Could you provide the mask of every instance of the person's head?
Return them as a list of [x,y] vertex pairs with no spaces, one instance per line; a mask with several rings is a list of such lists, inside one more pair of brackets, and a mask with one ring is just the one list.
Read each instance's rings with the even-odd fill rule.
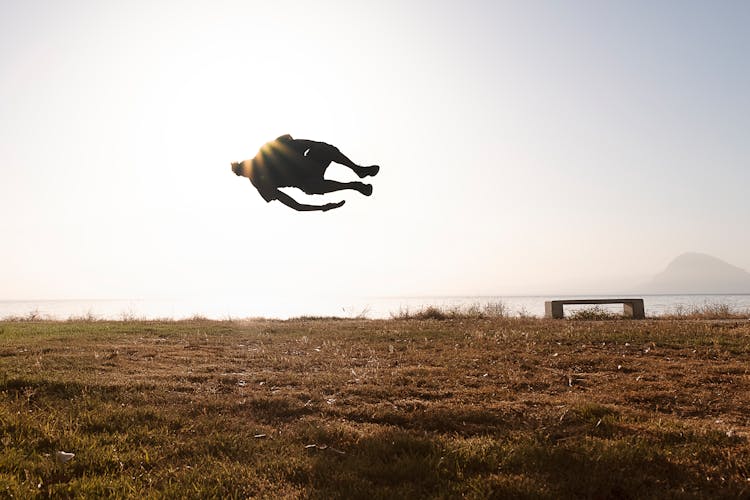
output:
[[247,176],[247,170],[245,167],[245,162],[232,162],[231,165],[232,171],[238,176]]

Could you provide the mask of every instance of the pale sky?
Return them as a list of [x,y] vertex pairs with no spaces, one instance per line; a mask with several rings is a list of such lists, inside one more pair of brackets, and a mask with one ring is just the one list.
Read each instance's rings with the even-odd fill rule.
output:
[[[0,0],[0,299],[131,298],[277,294],[430,295],[545,293],[625,288],[660,271],[676,256],[687,251],[705,252],[750,270],[750,91],[750,3],[743,1],[329,1],[114,1]],[[328,212],[298,213],[275,201],[267,204],[248,181],[232,174],[229,162],[253,157],[263,143],[283,134],[332,143],[358,163],[382,165],[370,199],[353,192],[329,194],[314,203],[347,200],[345,207]],[[327,177],[355,181],[352,171],[332,166]],[[292,191],[302,202],[313,199]]]

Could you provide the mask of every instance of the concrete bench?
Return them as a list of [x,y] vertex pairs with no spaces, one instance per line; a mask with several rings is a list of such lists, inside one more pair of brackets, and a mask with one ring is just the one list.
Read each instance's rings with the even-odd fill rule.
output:
[[545,301],[545,318],[564,318],[563,305],[585,304],[588,305],[613,304],[623,304],[624,311],[624,315],[636,319],[645,319],[645,312],[643,299],[639,298],[626,298],[622,299],[583,299]]

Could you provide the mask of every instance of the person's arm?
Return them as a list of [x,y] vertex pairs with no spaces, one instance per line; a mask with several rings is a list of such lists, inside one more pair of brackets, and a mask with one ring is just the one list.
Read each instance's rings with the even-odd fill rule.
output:
[[337,203],[330,203],[323,205],[310,205],[302,204],[293,199],[292,197],[281,191],[277,190],[276,197],[280,202],[293,209],[299,211],[326,211],[344,206],[345,200]]

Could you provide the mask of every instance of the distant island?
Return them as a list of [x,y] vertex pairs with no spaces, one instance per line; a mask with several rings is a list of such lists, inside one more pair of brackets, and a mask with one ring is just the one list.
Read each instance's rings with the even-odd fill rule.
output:
[[664,271],[654,276],[652,280],[639,288],[645,293],[663,294],[750,294],[750,273],[742,269],[710,255],[699,253],[686,253],[677,257],[668,265]]

